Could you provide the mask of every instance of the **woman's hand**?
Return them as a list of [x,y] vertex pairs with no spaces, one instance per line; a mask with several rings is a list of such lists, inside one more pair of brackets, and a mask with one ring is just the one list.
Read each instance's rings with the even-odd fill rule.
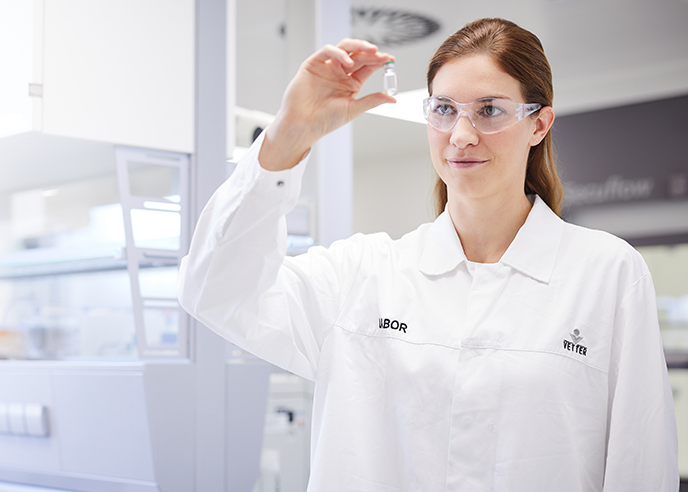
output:
[[394,103],[395,99],[383,93],[373,93],[359,99],[355,99],[364,82],[385,63],[394,59],[391,55],[379,52],[376,46],[361,40],[345,39],[336,46],[327,45],[305,60],[286,90],[275,121],[268,126],[259,158],[262,167],[271,170],[287,169],[296,165],[307,151],[322,137],[356,118],[366,111],[383,103]]

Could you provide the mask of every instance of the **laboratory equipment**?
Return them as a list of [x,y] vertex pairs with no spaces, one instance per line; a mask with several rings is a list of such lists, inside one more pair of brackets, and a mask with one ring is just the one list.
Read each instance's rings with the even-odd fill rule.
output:
[[257,480],[270,365],[254,359],[230,357],[222,344],[214,362],[207,356],[199,362],[192,342],[188,316],[181,311],[175,296],[178,263],[188,241],[189,155],[28,133],[0,139],[0,160],[14,169],[0,185],[0,329],[0,382],[0,491],[5,483],[21,483],[39,490],[151,492],[205,490],[195,484],[197,464],[195,442],[199,437],[198,366],[214,363],[222,378],[223,396],[233,403],[205,426],[214,434],[221,425],[221,442],[255,443],[255,450],[227,448],[234,453],[225,470],[236,480]]

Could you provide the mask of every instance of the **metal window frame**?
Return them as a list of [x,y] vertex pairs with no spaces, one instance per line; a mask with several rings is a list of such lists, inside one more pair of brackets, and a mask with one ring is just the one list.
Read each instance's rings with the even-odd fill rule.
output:
[[[115,146],[117,177],[125,229],[127,269],[129,273],[132,297],[132,303],[139,359],[175,358],[189,358],[189,317],[181,307],[177,298],[142,296],[139,274],[142,269],[178,265],[188,249],[190,210],[190,193],[189,172],[191,158],[189,154],[125,146]],[[136,245],[131,213],[138,210],[151,211],[159,211],[163,213],[178,213],[180,217],[180,227],[179,248],[174,250],[140,247]],[[131,194],[129,166],[130,162],[176,169],[179,177],[179,202],[160,197],[139,196]],[[146,336],[145,315],[146,310],[171,310],[176,310],[178,318],[178,334],[176,343],[163,346],[154,346],[149,344]],[[166,211],[161,209],[176,205],[180,206],[178,211]]]

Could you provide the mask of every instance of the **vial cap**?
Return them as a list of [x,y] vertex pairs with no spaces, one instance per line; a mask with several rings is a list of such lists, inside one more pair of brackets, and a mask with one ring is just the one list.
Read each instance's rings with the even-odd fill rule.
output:
[[392,60],[387,62],[383,65],[387,66],[391,66],[395,65],[395,62]]

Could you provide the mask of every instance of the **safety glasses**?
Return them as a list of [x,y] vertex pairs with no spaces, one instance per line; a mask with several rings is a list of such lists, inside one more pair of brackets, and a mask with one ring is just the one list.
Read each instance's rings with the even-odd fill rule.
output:
[[508,99],[486,98],[480,99],[470,103],[461,104],[445,96],[433,96],[423,100],[423,107],[425,118],[431,126],[442,132],[449,131],[455,126],[462,114],[466,115],[474,128],[483,134],[491,134],[499,132],[517,123],[529,115],[539,110],[542,106],[536,103],[518,103]]

